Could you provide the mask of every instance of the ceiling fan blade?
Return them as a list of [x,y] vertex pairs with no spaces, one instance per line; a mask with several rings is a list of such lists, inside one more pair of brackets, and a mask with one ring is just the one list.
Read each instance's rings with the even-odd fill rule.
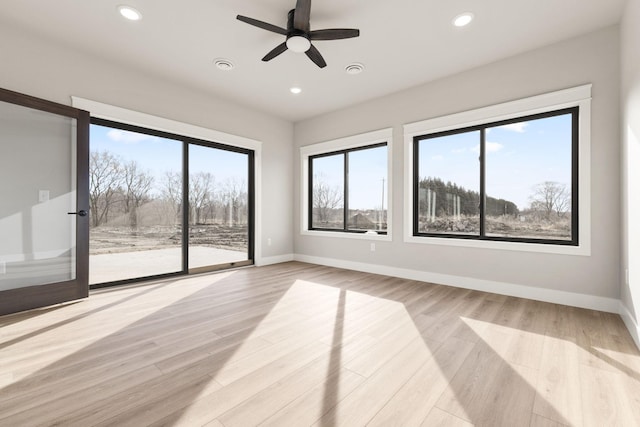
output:
[[325,61],[319,51],[312,44],[310,48],[306,53],[306,54],[318,67],[323,68],[327,65]]
[[357,29],[324,29],[322,30],[316,30],[310,32],[310,40],[332,40],[352,38],[360,36],[360,31]]
[[283,35],[287,35],[287,30],[283,28],[274,25],[258,20],[240,15],[237,15],[237,19],[241,21],[257,27],[262,29]]
[[310,20],[311,0],[297,0],[296,6],[294,14],[294,28],[306,32],[310,32]]
[[265,56],[262,60],[263,61],[267,62],[281,54],[285,51],[287,50],[286,42],[285,42],[281,44],[280,44],[266,55]]

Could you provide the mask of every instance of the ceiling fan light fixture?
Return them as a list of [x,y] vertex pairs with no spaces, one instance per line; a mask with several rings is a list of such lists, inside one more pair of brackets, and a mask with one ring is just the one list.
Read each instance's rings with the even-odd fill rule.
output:
[[139,11],[134,8],[130,6],[125,5],[121,5],[117,7],[117,8],[120,14],[125,18],[132,21],[138,21],[142,19],[142,15]]
[[308,51],[311,47],[311,43],[309,39],[303,36],[297,35],[289,37],[286,41],[286,45],[288,49],[294,52],[299,53],[303,53]]
[[474,18],[473,14],[469,12],[466,12],[455,17],[452,22],[455,27],[464,27],[471,23]]

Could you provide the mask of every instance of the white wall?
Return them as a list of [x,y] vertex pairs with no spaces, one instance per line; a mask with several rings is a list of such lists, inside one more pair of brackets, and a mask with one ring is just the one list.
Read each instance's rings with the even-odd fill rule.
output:
[[[293,252],[293,245],[291,224],[293,211],[291,190],[293,157],[291,148],[293,141],[293,125],[287,121],[237,104],[232,101],[213,97],[192,89],[105,61],[99,57],[99,53],[81,52],[65,48],[52,41],[41,39],[6,26],[0,26],[0,87],[71,106],[71,96],[76,96],[240,136],[262,141],[262,180],[263,184],[262,201],[262,256],[266,258],[285,256]],[[0,179],[15,179],[5,172],[0,171]],[[211,78],[216,79],[215,70],[212,66]],[[271,246],[267,245],[267,238],[271,238]]]
[[[295,177],[299,176],[299,147],[386,127],[394,128],[393,176],[393,242],[376,242],[376,251],[371,253],[368,241],[301,235],[299,213],[300,189],[296,179],[294,201],[296,209],[294,248],[299,259],[390,273],[548,300],[563,301],[617,312],[619,293],[620,218],[619,165],[620,152],[619,111],[619,30],[616,26],[517,56],[339,111],[298,123],[295,127]],[[403,124],[463,111],[580,85],[593,83],[591,144],[592,226],[591,256],[575,256],[403,243],[402,237],[403,223]]]
[[[637,24],[640,20],[640,0],[629,0],[621,24],[621,64],[622,80],[621,84],[622,102],[622,204],[623,210],[622,235],[621,298],[623,306],[622,316],[640,348],[640,330],[638,323],[640,316],[640,225],[638,221],[640,217],[640,130],[640,28]],[[625,272],[628,268],[628,282]]]

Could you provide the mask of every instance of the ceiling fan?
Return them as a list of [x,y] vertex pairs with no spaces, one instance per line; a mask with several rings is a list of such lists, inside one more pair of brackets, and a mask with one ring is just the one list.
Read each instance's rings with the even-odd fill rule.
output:
[[323,68],[327,65],[324,59],[320,53],[311,42],[316,41],[335,40],[359,37],[359,29],[334,29],[310,30],[310,16],[311,0],[297,0],[296,7],[288,12],[287,29],[258,20],[240,15],[236,16],[238,20],[263,29],[286,36],[286,41],[279,45],[262,58],[262,61],[269,61],[281,54],[288,49],[294,52],[301,53],[305,53],[318,67]]

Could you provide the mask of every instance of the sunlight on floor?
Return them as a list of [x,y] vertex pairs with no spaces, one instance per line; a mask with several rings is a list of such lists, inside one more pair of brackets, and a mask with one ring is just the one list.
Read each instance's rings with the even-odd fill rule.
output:
[[610,367],[640,382],[640,360],[637,356],[631,355],[625,352],[594,346],[590,350],[598,355],[599,359],[603,360],[604,359]]
[[[70,363],[74,355],[108,337],[113,337],[130,326],[140,322],[154,313],[166,310],[174,304],[216,283],[232,276],[235,272],[224,272],[213,275],[176,280],[170,280],[147,285],[132,286],[128,289],[118,289],[112,298],[103,295],[99,303],[91,299],[72,304],[62,306],[58,309],[46,312],[41,315],[28,318],[23,321],[2,327],[0,345],[3,360],[7,362],[23,358],[29,353],[29,361],[20,371],[14,371],[10,382],[17,382],[61,360]],[[179,287],[179,292],[168,293],[163,291],[160,298],[154,297],[167,285]],[[21,331],[30,330],[35,323],[39,324],[46,323],[47,327],[25,334]],[[116,308],[119,314],[115,319],[111,310]],[[39,346],[34,350],[32,343],[36,339]],[[65,337],[64,341],[60,341],[61,336]],[[3,382],[0,377],[0,388]],[[102,290],[102,294],[109,292]]]
[[[250,413],[258,419],[257,411],[264,410],[264,406],[259,408],[239,406],[232,411],[226,412],[228,401],[234,399],[233,389],[258,387],[262,381],[268,383],[270,365],[280,369],[284,366],[292,373],[302,368],[306,373],[287,388],[287,393],[303,393],[305,381],[315,386],[304,398],[304,413],[301,417],[319,418],[331,408],[335,417],[340,417],[340,401],[391,357],[413,342],[412,360],[426,360],[434,355],[421,338],[420,334],[402,303],[304,280],[296,280],[262,320],[250,332],[234,353],[211,377],[225,388],[219,391],[204,390],[180,418],[179,425],[196,425],[207,417],[225,413],[222,420],[225,425],[243,425]],[[284,410],[276,413],[267,420],[266,425],[279,425],[279,417]],[[294,402],[286,409],[288,417],[300,402]],[[263,392],[267,400],[270,387]]]
[[2,388],[8,385],[13,382],[13,376],[11,373],[8,373],[4,374],[0,374],[0,388]]
[[[548,336],[542,333],[526,331],[510,326],[468,318],[461,318],[467,326],[475,332],[480,340],[473,351],[477,353],[478,363],[473,366],[482,366],[482,372],[478,374],[478,381],[489,383],[497,381],[504,385],[505,390],[514,389],[520,390],[522,395],[529,395],[533,403],[534,413],[543,414],[549,418],[566,425],[582,425],[582,412],[580,407],[572,404],[577,401],[564,392],[568,390],[574,393],[580,393],[578,366],[571,363],[578,350],[574,341]],[[474,418],[474,413],[464,406],[467,396],[457,396],[460,401],[444,407],[449,411],[471,422]],[[499,394],[491,396],[495,401],[505,401],[504,407],[509,409],[509,402],[515,401],[518,397]],[[544,359],[550,361],[540,366],[539,362],[543,351],[550,352]]]

